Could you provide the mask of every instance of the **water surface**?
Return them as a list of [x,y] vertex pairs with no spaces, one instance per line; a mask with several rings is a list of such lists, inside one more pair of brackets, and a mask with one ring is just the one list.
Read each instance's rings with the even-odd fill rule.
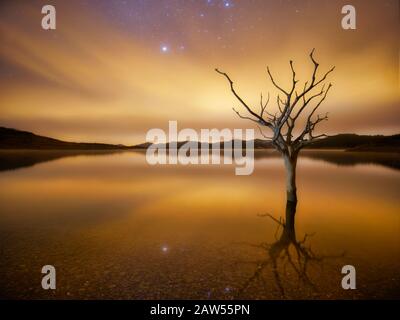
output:
[[[285,218],[285,180],[282,160],[270,151],[256,151],[255,172],[249,176],[236,176],[232,165],[181,165],[149,166],[142,152],[89,152],[85,154],[69,151],[0,151],[0,232],[1,236],[0,297],[5,298],[42,299],[46,298],[103,299],[269,299],[400,298],[400,212],[399,189],[400,185],[399,156],[392,154],[352,154],[341,151],[304,151],[298,165],[298,202],[295,223],[296,238],[311,258],[306,259],[290,246],[273,259],[268,250],[282,238],[283,227],[279,227],[279,217]],[[41,267],[48,263],[57,268],[57,291],[46,291],[41,288]],[[347,264],[355,265],[357,272],[357,290],[342,290],[341,285],[341,267]]]

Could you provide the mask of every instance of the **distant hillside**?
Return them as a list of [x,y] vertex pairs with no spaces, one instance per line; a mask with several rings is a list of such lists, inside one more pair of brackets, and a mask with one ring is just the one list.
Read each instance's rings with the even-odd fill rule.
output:
[[[254,142],[254,148],[257,149],[264,149],[273,148],[273,147],[270,141],[259,139],[255,139]],[[242,140],[243,141],[237,140],[230,140],[232,141],[228,141],[228,145],[233,146],[241,143],[243,148],[247,147],[246,146],[246,141]],[[224,142],[218,142],[214,143],[208,143],[210,149],[214,146],[219,145],[220,149],[224,149]],[[178,149],[184,145],[185,144],[189,142],[190,141],[177,141],[179,142],[175,142]],[[150,143],[145,143],[143,144],[134,146],[136,147],[143,146],[141,147],[146,148],[151,145],[153,144]],[[207,145],[207,143],[203,142],[197,142],[197,145],[199,149],[202,145]],[[174,142],[169,142],[171,143],[166,143],[166,149],[167,149],[171,148],[171,144]],[[161,146],[161,143],[157,145]]]
[[[105,150],[128,149],[147,149],[152,143],[144,143],[133,146],[118,145],[98,143],[84,143],[68,142],[38,135],[28,132],[4,127],[0,127],[0,149],[28,149],[61,150]],[[400,134],[389,136],[377,135],[373,136],[350,134],[340,134],[328,137],[315,142],[307,148],[312,149],[343,149],[349,151],[395,152],[400,152]],[[260,139],[254,139],[254,149],[269,149],[273,147],[269,141]],[[177,142],[177,147],[179,148],[188,141]],[[242,140],[242,147],[245,147],[246,142]],[[220,145],[222,150],[224,143],[215,143]],[[169,142],[166,147],[169,148]],[[213,144],[208,145],[211,148]]]
[[92,150],[115,149],[128,148],[122,145],[117,145],[97,143],[82,143],[68,142],[55,139],[34,134],[30,132],[22,131],[10,128],[0,127],[0,149],[58,149],[63,150],[67,149],[72,150]]
[[[340,134],[338,135],[332,136],[316,141],[306,148],[311,149],[342,149],[348,151],[362,151],[385,152],[400,152],[400,135],[387,136],[379,135],[373,136],[350,134]],[[254,139],[254,149],[271,149],[273,147],[270,141],[259,139]],[[176,143],[178,149],[188,141],[181,141]],[[147,148],[150,144],[142,144],[143,148]],[[242,141],[242,147],[245,148],[246,141]],[[170,143],[166,143],[166,148],[170,149]],[[220,144],[222,150],[224,144],[222,141]],[[211,149],[213,144],[209,144]],[[197,144],[200,148],[200,143]]]
[[344,149],[348,151],[371,151],[394,152],[400,152],[400,134],[389,136],[378,135],[372,136],[367,135],[345,134],[340,134],[338,135],[330,136],[324,139],[315,142],[308,147],[311,149]]

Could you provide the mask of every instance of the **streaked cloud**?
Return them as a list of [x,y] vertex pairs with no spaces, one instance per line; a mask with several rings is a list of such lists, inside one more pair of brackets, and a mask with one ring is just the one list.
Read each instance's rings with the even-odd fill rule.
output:
[[[239,106],[230,93],[225,81],[212,70],[217,66],[229,73],[243,96],[251,103],[258,106],[259,91],[274,91],[266,76],[265,67],[269,65],[279,81],[284,85],[288,84],[290,72],[288,60],[293,58],[300,78],[307,80],[311,67],[308,57],[309,49],[315,46],[322,69],[337,65],[332,80],[334,87],[321,111],[329,111],[333,118],[323,126],[328,132],[395,133],[399,131],[399,118],[397,110],[399,101],[397,41],[397,17],[392,10],[376,1],[370,3],[358,2],[359,12],[358,29],[350,34],[340,29],[340,14],[333,9],[340,8],[341,1],[332,1],[328,7],[303,5],[304,13],[295,15],[292,11],[286,13],[288,19],[284,21],[285,12],[278,11],[276,15],[266,14],[270,19],[262,25],[254,18],[256,6],[252,9],[238,1],[231,10],[237,10],[240,19],[233,32],[228,33],[217,14],[208,20],[207,32],[197,32],[205,29],[204,24],[189,18],[177,21],[170,28],[184,28],[190,36],[180,39],[174,38],[168,51],[163,52],[153,38],[142,39],[129,29],[119,28],[94,7],[76,10],[77,2],[56,3],[59,19],[56,32],[40,30],[40,2],[22,1],[5,5],[0,9],[0,68],[5,71],[0,77],[0,125],[15,127],[65,139],[99,141],[130,144],[140,142],[148,129],[167,125],[168,120],[178,120],[182,126],[205,127],[252,127],[236,117],[230,108]],[[222,48],[217,37],[220,33],[229,38],[229,48]],[[188,6],[187,11],[194,12],[199,8]]]

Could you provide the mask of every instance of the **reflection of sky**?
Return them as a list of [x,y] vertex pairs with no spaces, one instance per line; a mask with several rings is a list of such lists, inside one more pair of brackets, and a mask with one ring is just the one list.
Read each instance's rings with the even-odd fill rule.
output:
[[[199,213],[210,215],[229,214],[230,210],[239,214],[244,207],[238,204],[247,203],[248,212],[264,212],[266,204],[271,205],[274,212],[280,212],[285,203],[283,160],[278,157],[266,158],[256,161],[254,174],[247,176],[236,176],[232,169],[234,165],[165,165],[151,166],[146,163],[144,154],[128,152],[101,156],[80,156],[68,157],[49,162],[40,163],[33,167],[0,173],[0,186],[3,186],[0,200],[4,209],[2,217],[7,217],[7,204],[12,204],[10,213],[16,211],[28,218],[32,201],[43,208],[37,212],[38,215],[68,210],[72,205],[71,215],[78,214],[81,203],[85,209],[92,202],[99,212],[114,207],[116,213],[133,208],[135,212],[159,212],[159,214],[183,214],[189,205],[192,214]],[[380,205],[379,214],[396,212],[399,171],[374,165],[341,166],[301,156],[298,166],[298,182],[302,208],[314,211],[313,206],[323,206],[325,202],[329,201],[332,212],[337,211],[337,216],[352,208],[345,209],[348,203],[358,203],[360,210],[371,217]],[[371,203],[364,205],[365,199],[370,199]],[[168,243],[162,243],[161,247],[169,247]],[[183,207],[178,206],[180,202],[185,203]],[[333,198],[342,200],[333,202]],[[229,199],[228,203],[220,199]],[[255,199],[248,203],[248,198]]]
[[[260,218],[258,214],[269,213],[278,218],[284,214],[286,200],[283,163],[275,161],[256,161],[255,175],[247,176],[235,176],[230,166],[148,166],[143,155],[135,153],[122,153],[105,156],[79,156],[61,159],[18,170],[0,173],[0,227],[7,240],[3,257],[3,279],[17,288],[29,287],[37,278],[19,275],[35,274],[44,261],[53,261],[67,272],[68,286],[60,286],[56,293],[62,295],[69,289],[74,297],[87,294],[98,296],[105,292],[106,296],[150,297],[160,291],[163,297],[206,297],[219,298],[231,295],[255,269],[243,271],[244,266],[233,266],[231,261],[265,259],[265,252],[252,248],[232,245],[243,242],[256,244],[275,241],[276,224],[268,218]],[[383,271],[392,285],[396,284],[399,264],[399,220],[398,209],[399,171],[371,165],[341,167],[323,162],[300,158],[297,172],[299,200],[296,216],[296,233],[300,240],[307,233],[316,233],[310,240],[313,251],[322,255],[337,254],[346,250],[346,262],[357,266],[358,277],[363,277],[383,290],[388,286],[379,281]],[[341,290],[336,294],[339,282],[331,277],[340,277],[340,267],[320,273],[330,278],[317,281],[325,289],[320,292],[343,295],[350,294]],[[83,280],[91,282],[84,293],[80,290]],[[104,289],[119,284],[118,288]],[[21,273],[21,265],[27,266]],[[21,289],[18,294],[26,293]]]
[[[300,78],[305,79],[311,67],[307,54],[314,46],[323,71],[333,65],[337,67],[331,79],[334,86],[321,112],[329,111],[332,119],[323,125],[328,132],[393,133],[398,131],[397,54],[398,3],[394,0],[378,1],[352,1],[358,12],[356,31],[344,31],[340,27],[342,1],[248,1],[242,0],[222,1],[138,0],[134,1],[54,1],[57,11],[57,31],[43,31],[40,27],[40,1],[21,1],[2,4],[0,11],[0,69],[1,99],[0,125],[20,128],[65,139],[127,143],[143,142],[146,131],[150,128],[167,126],[167,120],[179,120],[179,126],[197,128],[252,127],[252,124],[236,118],[230,107],[237,106],[228,89],[226,82],[213,71],[216,66],[227,72],[234,78],[241,93],[249,102],[257,107],[260,91],[273,91],[264,74],[267,63],[282,85],[288,85],[289,68],[288,60],[293,58]],[[272,98],[271,111],[276,108]]]

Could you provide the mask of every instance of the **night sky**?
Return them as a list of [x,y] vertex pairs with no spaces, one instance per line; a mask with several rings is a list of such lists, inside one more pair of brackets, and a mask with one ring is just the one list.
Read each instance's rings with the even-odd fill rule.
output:
[[[330,120],[321,127],[324,132],[333,133],[345,132],[390,134],[399,132],[398,35],[399,29],[398,0],[377,1],[330,1],[202,0],[182,0],[88,1],[2,1],[0,7],[0,126],[13,127],[59,138],[77,141],[93,141],[131,144],[143,141],[147,130],[157,127],[166,128],[169,120],[178,120],[179,127],[208,128],[243,128],[254,126],[238,118],[231,109],[239,107],[229,91],[226,81],[213,71],[215,66],[229,73],[242,96],[251,104],[257,106],[260,92],[275,94],[274,88],[268,80],[266,72],[267,64],[281,85],[290,85],[289,60],[293,58],[300,80],[308,80],[312,66],[307,56],[312,48],[316,49],[316,58],[321,64],[321,72],[335,65],[336,69],[331,79],[334,86],[320,112],[330,112]],[[57,9],[57,29],[46,31],[41,28],[41,6],[52,3]],[[341,6],[351,3],[357,9],[357,30],[342,30],[341,23]],[[271,102],[271,111],[278,107]]]

